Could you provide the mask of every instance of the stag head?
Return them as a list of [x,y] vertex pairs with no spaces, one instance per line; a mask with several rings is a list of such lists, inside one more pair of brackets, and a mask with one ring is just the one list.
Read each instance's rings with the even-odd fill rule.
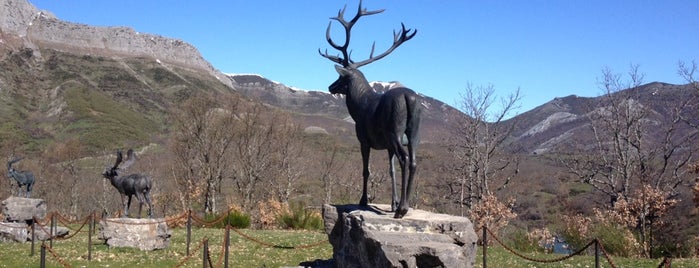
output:
[[[351,59],[351,51],[348,51],[352,28],[359,19],[363,16],[378,14],[384,11],[383,9],[371,11],[362,8],[362,3],[360,1],[357,13],[351,20],[347,21],[344,17],[346,6],[338,12],[338,15],[329,19],[337,21],[345,28],[345,42],[341,45],[333,41],[330,35],[332,20],[329,24],[326,30],[326,39],[330,46],[339,51],[343,55],[330,55],[326,49],[324,53],[319,49],[319,54],[324,57],[340,65],[334,66],[341,77],[329,87],[330,92],[334,94],[347,94],[349,90],[352,86],[350,81],[361,81],[366,80],[362,74],[356,69],[385,57],[402,44],[415,36],[418,30],[410,29],[406,29],[405,25],[401,22],[401,30],[392,32],[394,37],[392,46],[382,53],[378,55],[374,56],[375,46],[375,41],[372,45],[371,51],[368,59],[357,62]],[[361,78],[361,80],[355,80],[352,78]]]
[[115,164],[111,167],[107,167],[105,171],[104,171],[102,175],[107,179],[111,179],[118,176],[118,170],[120,169],[124,169],[131,165],[135,160],[135,156],[133,151],[134,150],[130,149],[127,152],[127,157],[126,161],[122,164],[123,160],[123,154],[121,150],[120,150],[116,152],[116,156],[117,156]]

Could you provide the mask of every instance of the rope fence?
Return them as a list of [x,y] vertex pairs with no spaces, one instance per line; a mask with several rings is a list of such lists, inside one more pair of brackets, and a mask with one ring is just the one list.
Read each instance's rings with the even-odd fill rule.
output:
[[[230,230],[244,239],[268,248],[296,250],[312,248],[328,243],[327,239],[303,245],[282,245],[261,240],[249,235],[226,222],[224,229],[224,235],[220,249],[220,253],[214,262],[211,258],[209,240],[206,236],[201,240],[194,251],[190,253],[191,233],[191,228],[194,223],[206,229],[221,223],[228,218],[229,211],[218,218],[208,221],[195,215],[190,210],[171,217],[167,217],[161,220],[144,223],[136,223],[98,217],[93,213],[80,219],[72,220],[56,212],[50,213],[42,219],[34,217],[32,226],[26,227],[9,226],[5,223],[0,223],[7,227],[29,229],[32,233],[32,241],[31,256],[34,256],[34,245],[36,237],[36,232],[43,232],[46,238],[41,242],[41,267],[45,267],[46,257],[45,251],[49,252],[52,259],[64,267],[71,267],[69,263],[57,253],[53,246],[53,240],[67,240],[73,238],[79,233],[84,232],[84,227],[88,225],[88,260],[91,260],[92,244],[92,237],[96,221],[102,221],[113,222],[130,225],[158,224],[165,223],[169,226],[180,226],[186,217],[187,238],[186,243],[187,251],[184,257],[173,267],[180,267],[192,260],[196,253],[201,251],[203,267],[228,267],[229,260]],[[560,257],[549,259],[534,258],[517,251],[505,243],[489,229],[485,225],[482,229],[482,254],[483,268],[487,268],[487,257],[488,239],[491,238],[504,248],[507,252],[525,260],[538,263],[552,263],[565,261],[575,256],[582,255],[593,247],[595,259],[595,267],[600,267],[600,255],[604,258],[611,268],[617,267],[599,239],[594,239],[581,248],[574,252]],[[58,221],[72,232],[72,234],[59,237],[56,233]],[[671,267],[672,259],[666,256],[657,267]]]
[[[604,257],[609,265],[613,268],[617,267],[607,252],[599,239],[594,239],[584,246],[576,251],[558,258],[548,259],[539,259],[528,256],[515,250],[506,244],[496,235],[489,229],[485,225],[482,228],[482,244],[483,268],[487,268],[487,261],[488,235],[489,235],[508,252],[516,256],[531,262],[544,263],[552,263],[565,261],[575,256],[581,255],[594,245],[595,267],[600,268],[600,254]],[[672,258],[665,257],[657,267],[660,268],[667,267],[671,267]]]
[[[288,246],[267,242],[248,235],[228,223],[224,227],[225,234],[220,248],[220,253],[215,262],[212,261],[208,237],[203,238],[194,251],[190,253],[191,233],[191,227],[195,224],[201,227],[208,228],[220,224],[227,218],[232,209],[218,218],[208,221],[195,215],[190,211],[185,212],[160,220],[148,222],[128,222],[117,219],[97,217],[95,212],[80,219],[71,219],[57,212],[52,212],[40,219],[35,217],[32,218],[33,224],[27,227],[10,226],[10,224],[0,222],[4,227],[26,229],[32,234],[32,243],[30,256],[34,256],[34,245],[38,233],[44,233],[40,249],[40,267],[45,267],[47,256],[46,251],[50,252],[50,259],[65,267],[71,267],[64,257],[59,254],[53,246],[53,240],[68,240],[74,238],[77,234],[85,232],[84,227],[88,225],[88,250],[87,259],[92,260],[92,237],[95,231],[95,222],[102,221],[130,225],[155,225],[165,223],[171,228],[175,226],[180,226],[184,219],[186,219],[187,237],[186,245],[187,251],[185,255],[174,267],[181,267],[193,259],[197,252],[202,251],[202,266],[207,267],[228,267],[229,260],[230,234],[231,230],[244,239],[266,247],[281,249],[306,249],[319,246],[328,243],[327,239],[304,245]],[[58,236],[57,231],[58,222],[70,231],[71,235]]]

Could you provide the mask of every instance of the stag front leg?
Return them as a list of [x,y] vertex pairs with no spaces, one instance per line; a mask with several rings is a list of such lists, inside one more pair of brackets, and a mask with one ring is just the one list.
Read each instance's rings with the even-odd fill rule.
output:
[[126,203],[124,205],[124,217],[128,218],[129,216],[129,209],[131,201],[132,196],[131,195],[127,195],[126,199]]
[[395,212],[397,210],[398,206],[398,199],[396,185],[395,173],[394,160],[394,154],[391,150],[387,150],[389,151],[389,174],[391,178],[392,187],[391,206],[391,211]]
[[362,144],[361,147],[361,152],[363,164],[363,189],[362,196],[359,202],[359,205],[363,206],[367,206],[368,204],[368,197],[367,193],[368,191],[367,187],[368,183],[368,179],[370,175],[369,166],[370,151],[370,147],[367,145]]

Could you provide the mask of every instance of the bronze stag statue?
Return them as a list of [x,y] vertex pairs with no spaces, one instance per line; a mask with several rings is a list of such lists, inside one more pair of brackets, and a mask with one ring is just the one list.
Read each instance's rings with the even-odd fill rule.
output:
[[135,195],[139,203],[138,217],[140,218],[144,201],[148,204],[148,214],[149,218],[152,218],[152,207],[150,195],[150,191],[152,188],[152,181],[148,176],[141,174],[133,174],[122,176],[118,174],[120,170],[124,170],[134,162],[136,158],[132,149],[127,150],[127,158],[124,162],[121,150],[116,152],[116,161],[113,167],[108,167],[102,175],[119,191],[124,209],[124,217],[128,217],[132,196]]
[[[367,183],[370,175],[369,166],[370,149],[387,150],[390,164],[389,171],[392,181],[392,200],[391,205],[395,218],[401,218],[406,215],[409,208],[409,199],[417,168],[416,159],[416,151],[419,140],[419,130],[421,109],[418,95],[413,91],[405,87],[392,88],[382,93],[375,92],[358,68],[378,60],[386,56],[399,46],[414,37],[417,31],[408,29],[401,23],[402,28],[398,33],[394,33],[394,40],[392,46],[384,53],[374,56],[374,44],[368,59],[357,62],[351,59],[348,50],[351,30],[354,25],[361,17],[380,13],[385,10],[368,11],[362,8],[360,1],[357,13],[350,21],[346,21],[344,17],[345,8],[339,11],[337,16],[330,19],[337,21],[345,28],[345,42],[341,45],[334,42],[330,37],[331,21],[326,30],[326,38],[331,47],[341,52],[342,56],[335,56],[319,51],[320,55],[340,65],[335,65],[335,69],[339,74],[339,78],[329,86],[330,93],[345,95],[348,111],[355,123],[356,135],[360,143],[363,166],[363,192],[359,204],[366,206],[368,202],[367,191]],[[397,203],[396,183],[394,172],[394,155],[398,158],[402,173],[400,202]]]

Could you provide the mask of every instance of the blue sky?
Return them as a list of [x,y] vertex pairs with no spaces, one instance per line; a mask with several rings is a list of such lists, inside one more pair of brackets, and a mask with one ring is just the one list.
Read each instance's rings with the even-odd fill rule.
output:
[[[362,5],[370,10],[387,9],[384,13],[361,18],[352,32],[351,47],[355,61],[368,58],[372,42],[376,42],[376,53],[382,52],[392,43],[392,30],[400,28],[401,21],[409,28],[419,29],[416,37],[405,43],[386,58],[361,68],[369,80],[398,81],[421,93],[454,105],[468,84],[479,86],[493,85],[497,96],[504,97],[519,87],[522,98],[520,113],[529,110],[555,98],[573,94],[586,97],[599,96],[602,92],[597,83],[604,67],[624,75],[632,64],[638,65],[645,82],[658,81],[679,84],[686,83],[677,74],[678,61],[699,61],[699,0],[646,1],[572,0],[550,1],[471,1],[365,0]],[[194,45],[215,68],[227,73],[255,73],[290,86],[310,90],[325,90],[337,77],[332,62],[318,55],[318,48],[336,54],[325,40],[326,27],[338,10],[347,5],[346,16],[354,16],[359,0],[318,0],[194,1],[126,0],[116,1],[60,0],[30,0],[37,8],[51,12],[62,20],[98,26],[128,26],[139,32],[156,34],[179,39]],[[342,43],[343,34],[341,25],[333,23],[333,39]]]

